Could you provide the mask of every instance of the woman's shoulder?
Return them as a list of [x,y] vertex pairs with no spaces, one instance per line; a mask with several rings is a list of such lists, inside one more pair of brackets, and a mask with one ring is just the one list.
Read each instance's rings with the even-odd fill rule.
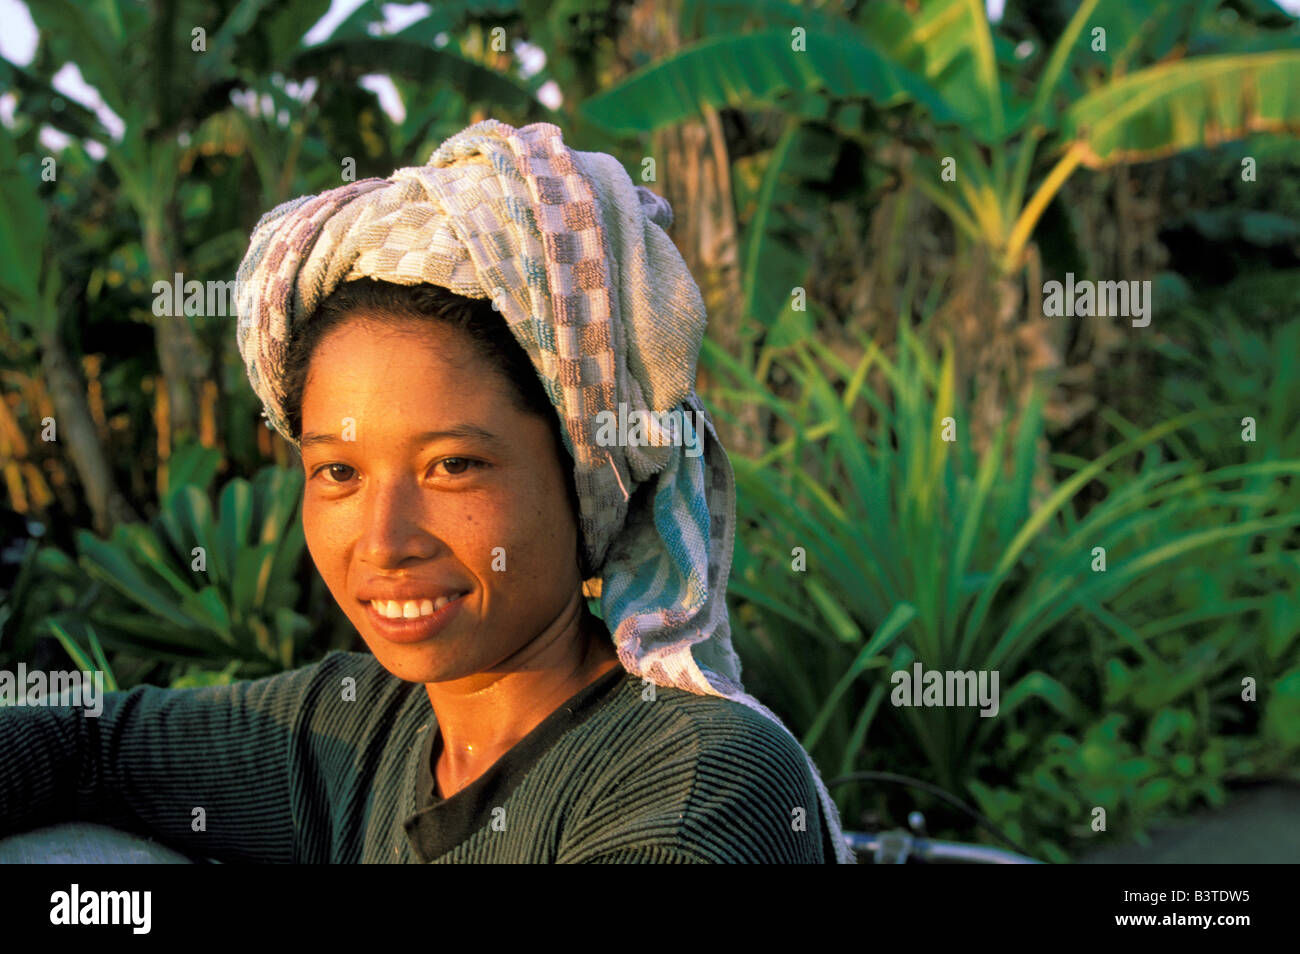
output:
[[571,859],[596,860],[605,853],[624,861],[626,852],[671,850],[701,861],[822,861],[821,814],[807,755],[793,736],[769,717],[736,700],[653,685],[630,673],[618,692],[580,741],[574,763],[591,765],[598,753],[603,763],[600,779],[590,778],[588,818],[603,820],[571,847]]
[[[762,711],[741,701],[717,695],[693,693],[679,688],[658,685],[628,672],[614,711],[636,717],[636,721],[652,722],[663,740],[672,739],[675,744],[690,739],[696,740],[701,749],[724,749],[737,746],[765,752],[774,757],[787,757],[801,762],[804,757],[803,749],[790,733]],[[759,705],[758,701],[746,696],[751,701]]]
[[629,719],[629,738],[641,741],[641,748],[656,756],[653,763],[663,767],[688,761],[693,765],[697,785],[704,781],[731,787],[781,791],[784,795],[814,798],[816,792],[803,748],[784,727],[754,707],[734,699],[651,684],[637,676],[629,675],[627,689],[620,702]]

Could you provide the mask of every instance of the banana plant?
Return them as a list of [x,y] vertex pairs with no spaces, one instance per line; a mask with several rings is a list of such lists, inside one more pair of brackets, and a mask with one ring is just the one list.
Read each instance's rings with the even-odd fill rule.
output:
[[919,57],[908,63],[890,53],[890,46],[901,42],[910,24],[903,10],[869,4],[857,22],[833,11],[774,0],[689,0],[681,6],[681,36],[699,38],[680,52],[646,67],[580,105],[581,115],[613,136],[641,135],[694,117],[705,107],[766,108],[782,115],[780,136],[762,160],[761,178],[744,231],[741,250],[743,314],[755,323],[754,332],[772,332],[780,322],[798,318],[790,312],[791,289],[804,285],[810,263],[802,236],[817,231],[816,217],[825,204],[824,192],[845,144],[852,142],[868,153],[876,151],[869,133],[876,113],[910,104],[942,120],[955,118],[936,90],[916,69]]
[[[181,136],[211,116],[231,108],[229,96],[249,69],[267,72],[298,46],[301,34],[327,11],[327,0],[288,3],[283,0],[246,0],[232,7],[199,1],[153,5],[114,0],[87,5],[65,0],[31,5],[42,48],[37,62],[51,66],[72,62],[124,126],[116,137],[96,119],[73,132],[91,135],[106,148],[105,160],[137,217],[151,273],[162,279],[184,270],[185,255],[181,235],[178,193],[181,182]],[[161,319],[155,326],[158,355],[163,373],[171,428],[168,443],[199,430],[195,395],[206,372],[195,329],[187,319]],[[23,78],[26,84],[50,79],[38,74]],[[59,117],[51,116],[55,128],[66,126]],[[20,110],[34,105],[20,100]]]
[[[913,27],[891,50],[903,62],[923,61],[922,71],[962,120],[957,127],[935,129],[933,148],[919,158],[913,181],[970,241],[988,248],[1004,274],[1024,266],[1026,249],[1041,215],[1079,166],[1096,170],[1154,159],[1263,132],[1287,133],[1300,129],[1300,98],[1292,93],[1300,84],[1300,32],[1295,28],[1237,41],[1242,50],[1211,55],[1182,56],[1186,45],[1197,45],[1208,18],[1222,3],[1190,4],[1197,16],[1186,16],[1187,4],[1164,0],[1127,1],[1083,0],[1055,42],[1033,84],[1033,99],[1021,97],[1010,80],[1016,67],[995,55],[995,38],[980,0],[931,0],[913,17]],[[1104,78],[1090,88],[1081,88],[1080,72],[1100,66]],[[1046,158],[1051,165],[1031,189],[1036,162]],[[955,179],[943,176],[943,159],[955,159]],[[1143,55],[1163,58],[1153,65],[1133,69]],[[1160,28],[1167,23],[1180,24],[1182,33]],[[1099,43],[1112,52],[1094,50]]]
[[[333,145],[349,144],[338,156],[321,156],[312,168],[337,172],[342,157],[367,155],[352,145],[363,139],[355,107],[373,105],[373,98],[354,85],[364,73],[389,73],[413,84],[451,83],[471,102],[487,102],[519,117],[546,118],[550,115],[525,84],[449,48],[434,48],[415,27],[410,35],[371,36],[365,26],[383,15],[377,3],[366,3],[347,20],[341,34],[311,47],[301,42],[305,32],[329,10],[329,0],[242,0],[234,5],[202,0],[150,5],[120,0],[83,4],[67,0],[50,0],[33,6],[32,15],[40,33],[41,49],[34,70],[6,64],[0,73],[21,95],[18,109],[42,111],[34,116],[74,135],[92,137],[106,147],[105,161],[137,217],[151,274],[164,279],[187,267],[191,250],[185,246],[180,196],[194,148],[185,138],[197,134],[202,147],[215,138],[240,154],[247,148],[259,180],[262,205],[284,198],[298,185],[298,162],[312,118],[337,119]],[[183,317],[162,319],[156,323],[157,348],[167,394],[172,443],[199,430],[195,395],[208,372],[195,325]],[[51,79],[45,73],[69,61],[77,65],[83,77],[124,124],[115,137],[93,113],[81,108],[66,109],[64,98],[29,95]],[[243,90],[275,100],[276,112],[290,111],[289,128],[245,117],[231,103],[231,94]],[[285,97],[269,76],[320,79],[319,99],[327,101],[315,111]],[[420,147],[422,127],[403,128],[404,145]],[[388,171],[398,163],[383,149],[374,161]],[[437,115],[421,110],[417,119],[427,127]],[[444,10],[437,22],[452,22]]]
[[[620,135],[642,134],[693,116],[702,106],[782,109],[794,124],[817,121],[837,135],[870,147],[863,121],[872,111],[907,105],[919,111],[930,147],[917,157],[912,180],[971,242],[985,246],[1003,273],[1017,271],[1041,215],[1077,167],[1098,169],[1155,158],[1256,133],[1300,129],[1300,98],[1289,93],[1300,85],[1300,40],[1295,29],[1231,37],[1232,52],[1183,57],[1187,45],[1211,46],[1202,28],[1224,3],[1203,1],[1190,5],[1169,0],[1082,0],[1036,76],[1016,58],[1007,40],[993,33],[981,0],[926,0],[914,14],[895,0],[874,0],[852,18],[779,0],[692,0],[683,7],[682,33],[705,37],[674,57],[647,67],[582,105],[584,116]],[[807,263],[762,229],[797,200],[798,182],[792,182],[788,163],[810,153],[792,146],[800,137],[789,128],[769,154],[767,178],[747,236],[746,302],[769,325],[782,310],[766,293],[780,285],[787,296]],[[1106,29],[1110,55],[1092,51],[1094,27]],[[1105,78],[1090,89],[1083,73],[1099,67]],[[1036,163],[1047,156],[1051,166],[1035,180]],[[1164,58],[1153,66],[1134,68],[1143,57]],[[956,178],[943,176],[945,159],[952,159]],[[1015,91],[1032,83],[1032,99]],[[791,42],[797,30],[803,47]]]

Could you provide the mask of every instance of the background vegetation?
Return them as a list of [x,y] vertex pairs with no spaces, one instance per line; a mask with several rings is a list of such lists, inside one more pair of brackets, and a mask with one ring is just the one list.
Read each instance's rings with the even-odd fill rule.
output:
[[[699,387],[734,455],[741,512],[730,597],[747,686],[788,721],[829,778],[867,769],[904,773],[958,795],[1037,857],[1063,861],[1225,798],[1238,782],[1300,775],[1300,308],[1300,26],[1268,0],[1011,0],[995,24],[977,0],[833,2],[815,6],[768,0],[466,0],[427,7],[360,3],[324,38],[303,40],[331,7],[326,0],[43,1],[29,6],[40,40],[29,63],[0,62],[0,324],[0,467],[6,496],[0,566],[0,665],[109,667],[119,684],[191,685],[266,675],[360,643],[303,553],[300,473],[290,447],[265,427],[235,348],[233,316],[154,317],[154,281],[231,279],[258,215],[282,199],[339,185],[346,158],[360,178],[423,162],[443,138],[488,115],[512,124],[554,121],[576,148],[610,152],[675,206],[674,238],[701,285],[711,317]],[[1146,329],[1117,318],[1043,318],[1041,284],[1069,273],[1095,280],[1152,281],[1155,312]],[[916,661],[928,669],[998,670],[1003,698],[996,719],[970,709],[893,707],[889,674]],[[846,784],[835,789],[851,828],[926,809],[932,832],[989,841],[967,817],[920,791]],[[69,61],[122,125],[56,88]],[[373,76],[388,76],[403,111],[385,111]],[[41,439],[47,417],[58,421],[58,441]],[[1093,808],[1106,808],[1107,830],[1093,830]],[[203,572],[192,569],[193,546],[209,554]]]

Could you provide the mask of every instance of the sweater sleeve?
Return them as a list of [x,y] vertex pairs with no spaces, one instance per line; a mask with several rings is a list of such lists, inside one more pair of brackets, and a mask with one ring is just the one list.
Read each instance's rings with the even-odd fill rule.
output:
[[104,694],[102,712],[95,717],[79,706],[0,707],[0,836],[66,820],[94,821],[152,837],[189,855],[227,861],[287,862],[295,860],[294,774],[302,744],[298,729],[304,721],[318,664],[264,678],[216,687],[169,689],[147,686]]

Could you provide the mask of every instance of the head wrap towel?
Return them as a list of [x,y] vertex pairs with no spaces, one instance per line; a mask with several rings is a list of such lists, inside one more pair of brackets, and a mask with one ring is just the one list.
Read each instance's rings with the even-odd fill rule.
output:
[[[673,213],[665,200],[633,183],[619,161],[605,153],[570,151],[553,124],[539,123],[519,128],[486,119],[445,140],[424,166],[399,169],[387,179],[367,179],[281,204],[260,218],[237,276],[239,349],[269,422],[291,442],[281,388],[287,347],[296,328],[338,284],[359,278],[442,286],[464,297],[491,298],[531,360],[559,416],[564,442],[573,456],[583,545],[602,582],[601,608],[625,670],[663,686],[733,699],[784,727],[775,715],[741,688],[739,661],[732,649],[725,597],[734,538],[735,494],[733,469],[693,388],[706,315],[698,287],[668,235]],[[682,434],[663,434],[652,420],[646,447],[598,441],[601,411],[617,415],[634,412],[690,412],[703,452],[692,456]],[[811,759],[807,760],[841,861],[853,861],[841,835],[838,813]]]

